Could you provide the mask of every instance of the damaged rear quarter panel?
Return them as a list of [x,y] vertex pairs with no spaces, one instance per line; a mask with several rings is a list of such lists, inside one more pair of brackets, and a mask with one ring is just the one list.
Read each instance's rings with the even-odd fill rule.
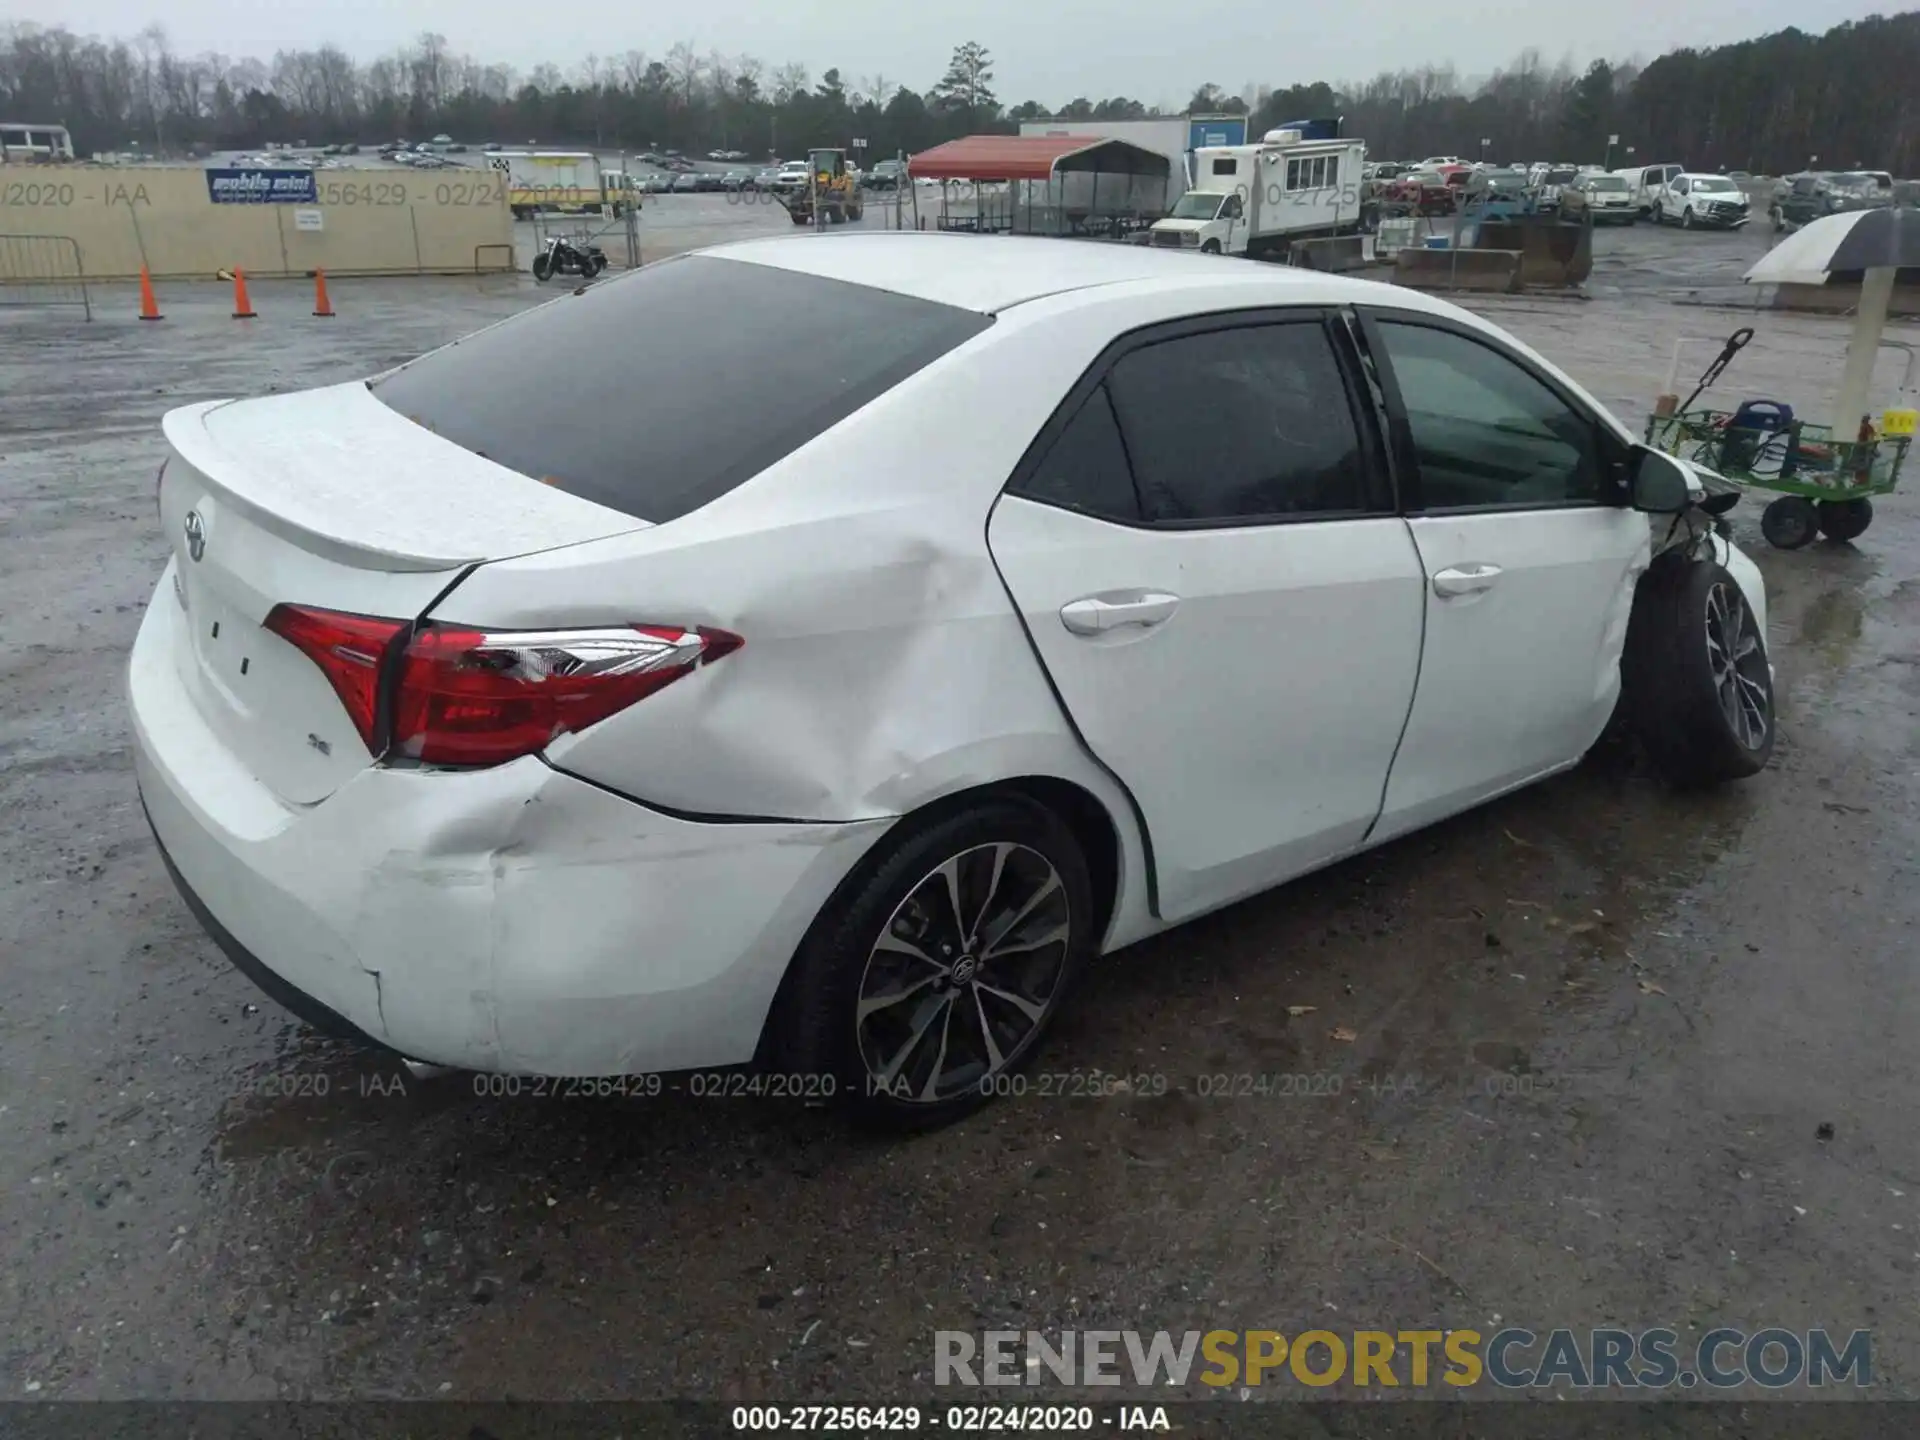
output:
[[1020,310],[704,509],[643,532],[481,567],[440,606],[448,620],[497,626],[626,623],[714,625],[743,635],[744,647],[580,735],[560,738],[548,752],[556,765],[658,806],[689,813],[836,822],[899,815],[955,789],[1025,773],[1097,778],[1047,684],[985,544],[986,517],[1007,475],[1058,401],[1111,335],[1105,325],[1085,325],[1054,339],[1049,328],[1008,350]]

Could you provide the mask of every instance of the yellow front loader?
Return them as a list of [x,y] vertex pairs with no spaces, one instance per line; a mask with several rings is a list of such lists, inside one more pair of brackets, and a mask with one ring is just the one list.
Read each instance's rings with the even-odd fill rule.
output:
[[814,224],[816,206],[828,224],[839,224],[862,218],[863,198],[854,174],[847,164],[845,152],[840,149],[821,148],[808,151],[808,181],[781,198],[796,226]]

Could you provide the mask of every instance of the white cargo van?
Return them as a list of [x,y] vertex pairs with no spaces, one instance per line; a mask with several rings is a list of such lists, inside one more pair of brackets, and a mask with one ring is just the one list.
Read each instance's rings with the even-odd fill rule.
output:
[[1636,211],[1641,218],[1650,218],[1657,202],[1656,196],[1670,181],[1685,172],[1685,167],[1677,163],[1659,164],[1618,169],[1611,173],[1627,181],[1632,194]]

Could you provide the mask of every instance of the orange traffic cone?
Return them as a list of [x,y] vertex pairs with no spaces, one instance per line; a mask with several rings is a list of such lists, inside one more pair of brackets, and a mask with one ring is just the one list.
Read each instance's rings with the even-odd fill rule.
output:
[[139,318],[144,321],[157,321],[163,318],[158,307],[148,268],[143,263],[140,273],[140,311]]
[[316,269],[315,273],[316,287],[314,316],[329,318],[334,316],[335,312],[331,305],[327,289],[324,270]]
[[255,313],[251,306],[243,271],[237,267],[233,270],[234,288],[234,307],[233,318],[255,318]]

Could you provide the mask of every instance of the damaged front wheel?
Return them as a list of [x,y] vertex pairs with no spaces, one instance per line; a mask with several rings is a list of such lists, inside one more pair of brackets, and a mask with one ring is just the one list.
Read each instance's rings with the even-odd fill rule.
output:
[[1752,776],[1764,768],[1772,752],[1776,732],[1771,668],[1762,634],[1736,580],[1718,563],[1673,556],[1656,561],[1638,583],[1622,664],[1622,706],[1638,738],[1657,767],[1675,784],[1696,786]]

